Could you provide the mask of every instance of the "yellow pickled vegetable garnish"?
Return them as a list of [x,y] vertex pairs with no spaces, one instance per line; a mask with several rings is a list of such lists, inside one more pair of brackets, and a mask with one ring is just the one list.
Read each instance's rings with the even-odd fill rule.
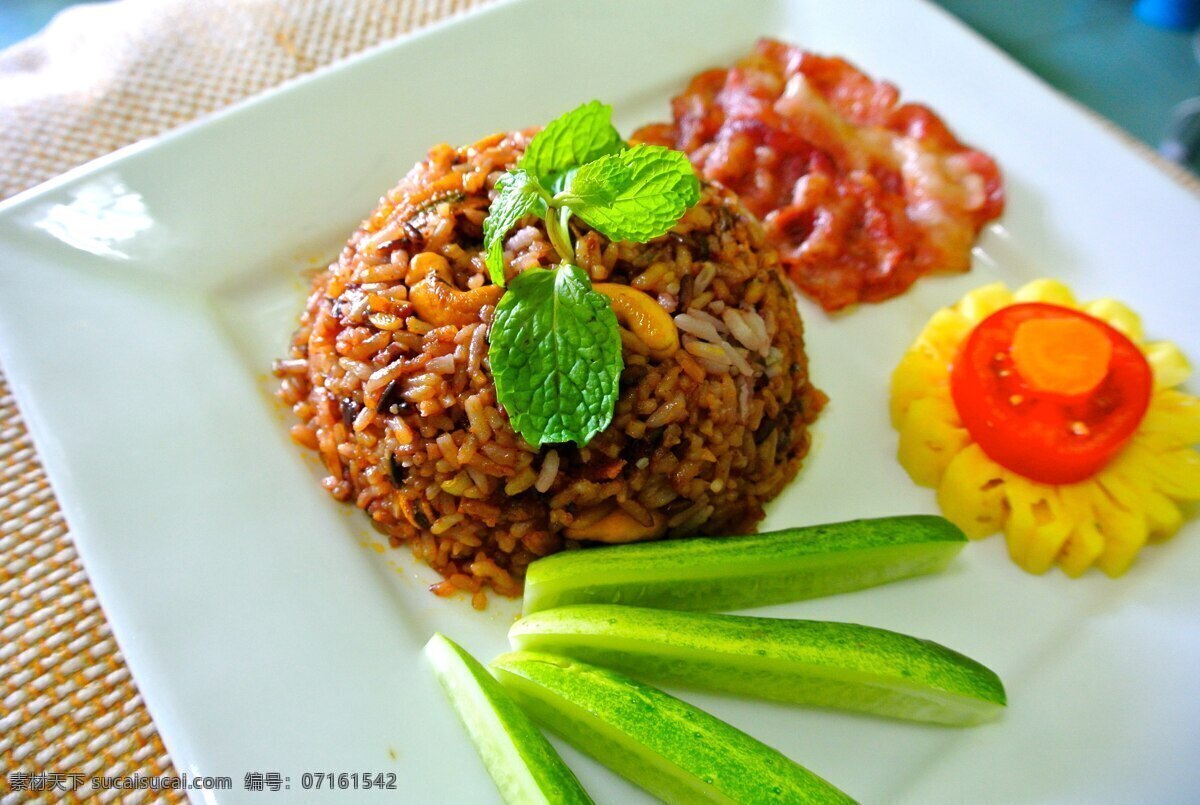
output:
[[[974,539],[1003,531],[1011,558],[1028,572],[1041,573],[1056,563],[1070,576],[1079,576],[1093,564],[1112,577],[1124,573],[1145,544],[1172,536],[1184,520],[1180,504],[1200,498],[1200,400],[1178,389],[1191,370],[1180,350],[1169,342],[1145,343],[1140,318],[1126,306],[1108,298],[1080,305],[1066,285],[1052,280],[1037,280],[1013,292],[1000,283],[974,290],[953,306],[936,312],[900,362],[892,376],[890,412],[899,436],[898,459],[916,483],[935,488],[942,512]],[[1072,483],[1052,484],[1029,479],[997,463],[977,444],[961,420],[951,392],[951,369],[964,341],[981,321],[1004,307],[1027,302],[1047,303],[1086,312],[1126,336],[1144,355],[1154,378],[1147,412],[1131,438],[1115,456],[1091,476]],[[1025,352],[1019,368],[1049,391],[1061,394],[1081,393],[1098,382],[1085,370],[1046,363],[1053,355]],[[1029,331],[1038,338],[1033,346],[1102,353],[1107,344],[1078,342],[1090,333],[1063,330]]]

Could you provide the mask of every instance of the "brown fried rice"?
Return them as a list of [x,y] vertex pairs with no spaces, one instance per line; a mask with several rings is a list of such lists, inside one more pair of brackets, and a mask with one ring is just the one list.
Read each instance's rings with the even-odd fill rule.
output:
[[[337,499],[362,507],[394,546],[405,545],[445,577],[432,588],[438,595],[469,592],[477,609],[486,605],[485,588],[516,596],[528,563],[541,556],[598,542],[746,532],[763,517],[763,506],[794,477],[811,442],[808,429],[826,400],[808,379],[801,322],[773,249],[765,243],[761,226],[730,191],[704,183],[699,203],[667,234],[646,244],[613,243],[575,219],[576,261],[596,282],[629,284],[672,315],[680,343],[670,354],[647,347],[632,330],[622,329],[624,362],[618,405],[611,425],[583,448],[566,443],[534,449],[512,430],[490,376],[487,334],[501,290],[491,285],[482,255],[482,227],[495,181],[520,157],[532,131],[496,135],[464,148],[437,146],[390,192],[350,239],[335,262],[316,276],[287,358],[276,362],[281,398],[300,420],[291,430],[296,442],[317,452],[327,475],[321,483]],[[513,229],[504,246],[509,275],[558,261],[540,223]],[[439,270],[445,282],[420,281]]]

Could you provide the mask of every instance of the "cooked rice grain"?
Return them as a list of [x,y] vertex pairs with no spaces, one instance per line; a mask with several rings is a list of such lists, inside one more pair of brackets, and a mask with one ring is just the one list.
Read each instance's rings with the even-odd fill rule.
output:
[[[799,316],[760,225],[730,192],[705,184],[700,201],[670,233],[647,244],[613,243],[575,219],[576,259],[595,281],[627,283],[651,296],[673,316],[684,347],[665,359],[656,357],[630,331],[623,332],[625,366],[613,423],[586,446],[557,445],[535,450],[514,432],[496,401],[487,355],[487,334],[495,309],[486,305],[466,324],[438,326],[418,318],[408,292],[420,278],[411,261],[423,251],[444,257],[457,289],[479,288],[489,282],[481,248],[483,222],[495,182],[523,151],[531,132],[494,136],[461,150],[439,145],[393,189],[354,234],[336,261],[317,276],[288,355],[276,364],[281,396],[301,422],[290,431],[298,443],[317,452],[328,476],[321,483],[336,498],[363,507],[394,546],[405,545],[446,578],[431,588],[438,595],[468,592],[476,609],[485,605],[485,586],[505,595],[518,595],[527,564],[542,555],[622,537],[604,530],[615,518],[648,538],[745,532],[764,516],[762,507],[794,477],[810,444],[808,429],[826,399],[809,382]],[[504,247],[510,273],[557,262],[542,226],[529,222],[510,233]]]

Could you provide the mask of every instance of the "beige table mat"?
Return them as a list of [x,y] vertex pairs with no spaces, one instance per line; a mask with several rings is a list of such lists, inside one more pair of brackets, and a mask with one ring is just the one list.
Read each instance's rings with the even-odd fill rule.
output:
[[[125,0],[70,9],[43,33],[0,54],[0,198],[7,197],[125,145],[149,137],[376,44],[491,0],[207,0]],[[0,694],[0,770],[150,777],[176,774],[98,606],[6,381],[0,372]],[[61,792],[14,792],[0,779],[2,802],[56,801],[66,795]],[[1177,180],[1200,193],[1200,184],[1190,173],[1158,161]],[[121,792],[109,789],[98,796],[103,802],[117,799]],[[144,794],[125,794],[127,801],[144,799]],[[1152,160],[1155,155],[1129,139]]]

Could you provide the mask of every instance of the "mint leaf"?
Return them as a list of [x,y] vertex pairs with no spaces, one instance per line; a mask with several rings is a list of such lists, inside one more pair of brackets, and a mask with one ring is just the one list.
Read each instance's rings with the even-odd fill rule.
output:
[[503,241],[510,230],[523,218],[530,215],[545,217],[547,213],[546,192],[532,175],[521,170],[506,173],[496,184],[497,196],[490,204],[488,217],[483,221],[484,244],[486,264],[493,283],[503,287],[505,283],[503,255]]
[[597,101],[591,101],[553,120],[531,140],[518,164],[519,168],[527,170],[548,185],[552,175],[619,151],[625,147],[625,143],[611,123],[612,107]]
[[556,201],[569,207],[574,214],[612,240],[644,242],[667,232],[699,198],[699,183],[685,154],[661,146],[639,145],[622,152],[608,155],[581,166],[575,174],[568,189],[556,196]]
[[516,277],[498,304],[489,337],[489,358],[498,398],[515,430],[536,448],[545,443],[574,442],[583,445],[608,425],[613,415],[618,392],[618,381],[623,365],[619,329],[608,298],[592,289],[587,274],[577,266],[565,264],[554,270],[530,268]]
[[550,193],[555,194],[563,192],[569,188],[579,167],[573,167],[562,171],[552,174],[545,186]]

